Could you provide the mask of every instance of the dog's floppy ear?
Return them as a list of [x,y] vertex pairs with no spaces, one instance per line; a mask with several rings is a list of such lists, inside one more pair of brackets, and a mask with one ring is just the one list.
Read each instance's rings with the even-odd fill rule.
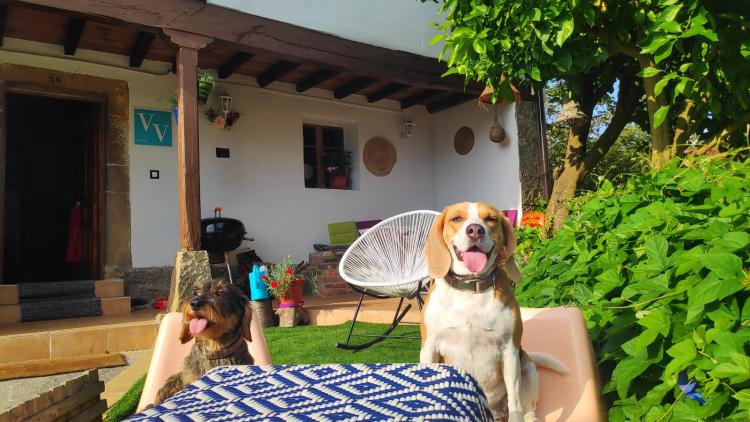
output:
[[244,315],[242,323],[242,337],[248,341],[252,341],[251,329],[251,325],[253,314],[253,309],[248,300],[245,306]]
[[504,262],[505,266],[505,270],[511,279],[516,283],[520,282],[521,277],[520,272],[514,261],[514,253],[516,246],[516,240],[515,229],[510,223],[508,219],[503,216],[500,219],[502,225],[503,233],[504,243],[499,252],[499,258],[501,263]]
[[449,271],[451,264],[451,257],[450,252],[443,238],[443,231],[446,211],[444,210],[437,218],[433,224],[426,242],[424,253],[426,258],[429,276],[436,280],[444,277]]
[[182,344],[184,344],[191,340],[193,337],[190,331],[189,327],[189,323],[185,323],[183,320],[179,338]]

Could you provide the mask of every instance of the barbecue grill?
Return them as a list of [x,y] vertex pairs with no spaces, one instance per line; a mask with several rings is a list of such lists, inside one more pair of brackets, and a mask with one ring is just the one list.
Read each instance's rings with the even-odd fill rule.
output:
[[240,220],[221,217],[222,208],[218,207],[214,209],[214,218],[201,219],[201,249],[208,251],[210,253],[223,253],[230,282],[233,283],[228,256],[228,252],[235,250],[240,246],[243,240],[247,240],[251,241],[254,239],[245,237],[247,233],[243,224]]

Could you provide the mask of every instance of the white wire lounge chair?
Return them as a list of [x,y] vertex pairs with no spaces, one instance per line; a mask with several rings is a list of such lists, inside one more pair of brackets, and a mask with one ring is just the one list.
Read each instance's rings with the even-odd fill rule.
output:
[[[388,337],[409,311],[412,305],[408,304],[401,310],[405,298],[416,298],[420,311],[423,304],[420,291],[429,278],[423,252],[428,235],[432,225],[439,213],[427,210],[419,210],[396,215],[376,224],[355,241],[345,252],[339,264],[339,274],[353,289],[361,294],[345,343],[337,343],[338,348],[357,350],[368,347]],[[400,297],[392,324],[381,334],[352,334],[365,295],[380,298]],[[362,344],[350,344],[351,337],[368,337],[372,339]],[[410,336],[391,336],[400,337],[415,338]]]

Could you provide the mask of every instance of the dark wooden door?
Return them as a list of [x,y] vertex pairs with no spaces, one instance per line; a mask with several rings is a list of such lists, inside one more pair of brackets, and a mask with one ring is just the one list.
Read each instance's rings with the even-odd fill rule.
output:
[[3,283],[37,281],[62,281],[94,278],[97,274],[95,210],[99,199],[95,192],[98,181],[97,163],[99,108],[97,103],[35,95],[8,92],[6,96],[6,161],[4,219]]

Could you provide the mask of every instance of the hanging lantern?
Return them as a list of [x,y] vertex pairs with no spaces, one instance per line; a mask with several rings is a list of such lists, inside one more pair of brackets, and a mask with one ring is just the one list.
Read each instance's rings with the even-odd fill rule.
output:
[[561,112],[553,124],[554,126],[565,127],[575,127],[580,126],[588,122],[591,118],[581,111],[578,103],[573,100],[569,100],[564,104]]
[[228,95],[219,96],[221,110],[224,115],[225,119],[226,119],[231,111],[232,97]]
[[402,137],[407,138],[412,136],[414,132],[416,125],[411,117],[401,122],[401,128],[400,132]]

